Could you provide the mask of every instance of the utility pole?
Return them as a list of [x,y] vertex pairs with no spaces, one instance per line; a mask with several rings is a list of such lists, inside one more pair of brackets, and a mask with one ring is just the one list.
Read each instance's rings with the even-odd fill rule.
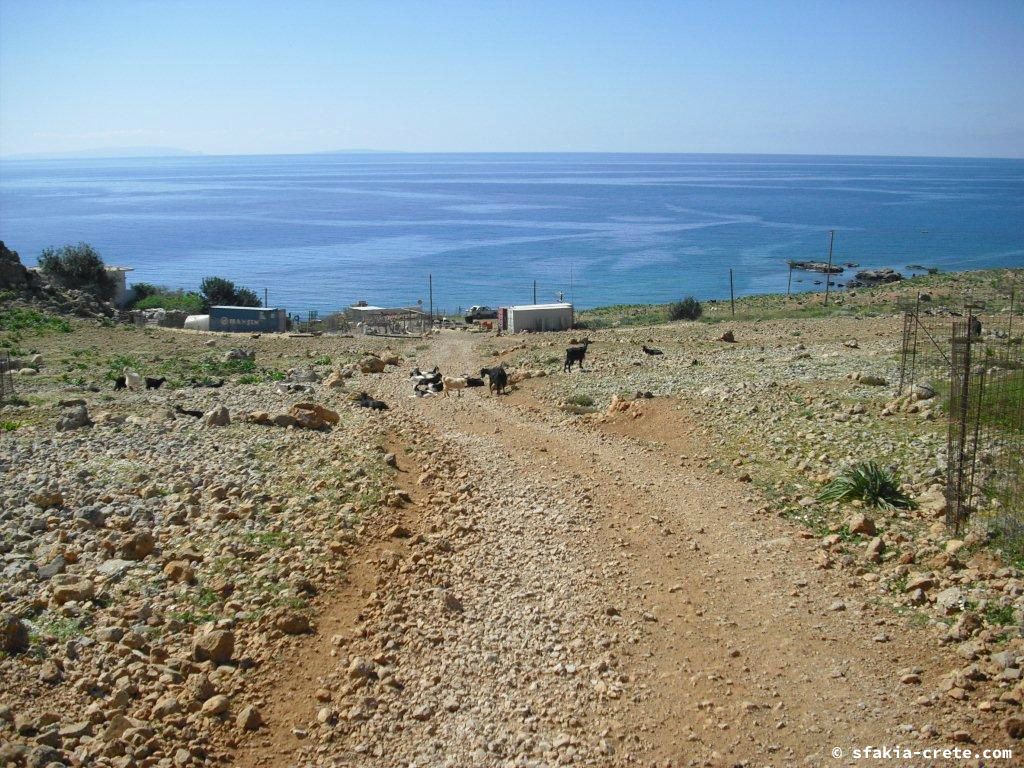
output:
[[432,282],[432,274],[428,274],[428,281],[429,303],[429,318],[430,326],[433,327],[433,305]]
[[730,268],[729,272],[730,286],[731,313],[733,317],[735,314],[734,286],[733,277],[733,270]]
[[824,304],[824,306],[828,307],[829,289],[831,281],[831,272],[833,252],[833,247],[835,230],[830,230],[830,240],[828,261],[828,265],[825,282],[826,286]]
[[537,300],[537,283],[535,279],[533,282],[533,304],[535,304],[536,306]]

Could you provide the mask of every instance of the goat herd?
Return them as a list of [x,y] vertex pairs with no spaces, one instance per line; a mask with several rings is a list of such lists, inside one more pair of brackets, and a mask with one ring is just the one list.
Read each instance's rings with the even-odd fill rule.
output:
[[[416,367],[412,369],[410,379],[413,383],[413,397],[425,397],[443,393],[447,397],[450,391],[458,391],[460,398],[462,389],[487,386],[490,394],[505,395],[509,384],[509,376],[503,364],[497,366],[481,368],[478,376],[467,375],[451,376],[443,374],[437,366],[425,372]],[[145,389],[160,389],[166,381],[165,377],[158,378],[144,377],[127,366],[113,384],[115,390],[139,391]],[[585,358],[590,343],[589,339],[583,339],[581,343],[567,348],[563,365],[563,372],[570,373],[575,364],[582,372]],[[354,401],[355,406],[381,411],[390,410],[386,403],[363,392]],[[194,388],[218,388],[224,385],[225,379],[205,380],[191,379],[190,386]],[[642,350],[649,355],[659,355],[664,354],[659,350],[646,347]],[[188,411],[178,408],[180,412],[195,416],[202,415],[197,411]]]

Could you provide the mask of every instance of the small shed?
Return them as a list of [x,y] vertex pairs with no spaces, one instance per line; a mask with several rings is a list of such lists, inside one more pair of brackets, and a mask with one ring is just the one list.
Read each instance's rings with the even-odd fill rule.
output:
[[219,332],[287,332],[287,318],[286,311],[280,308],[223,306],[212,306],[209,312],[209,330]]
[[518,305],[504,308],[501,313],[502,327],[510,333],[528,332],[559,331],[567,330],[573,327],[574,319],[573,305],[569,303],[553,303],[549,304]]

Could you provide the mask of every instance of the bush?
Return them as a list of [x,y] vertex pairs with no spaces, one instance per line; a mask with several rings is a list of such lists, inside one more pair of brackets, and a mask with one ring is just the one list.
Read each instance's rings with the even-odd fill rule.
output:
[[208,311],[211,306],[231,306],[260,307],[262,303],[256,293],[250,289],[237,287],[232,281],[218,277],[205,277],[200,284],[200,293],[203,303],[203,310]]
[[67,245],[58,249],[46,248],[39,257],[38,262],[41,272],[52,281],[66,288],[80,290],[91,294],[100,300],[108,301],[114,297],[116,287],[114,282],[107,272],[103,261],[99,254],[92,246],[83,242],[75,246]]
[[700,303],[692,297],[688,297],[680,301],[669,304],[668,309],[668,318],[673,321],[684,320],[696,320],[700,318],[702,314],[702,307]]
[[830,502],[860,499],[867,505],[886,509],[901,508],[907,509],[916,506],[912,499],[901,490],[898,475],[881,468],[873,460],[857,464],[846,473],[827,484],[817,497],[819,501]]
[[132,298],[130,306],[134,306],[138,302],[146,298],[161,293],[169,292],[166,289],[156,285],[142,282],[132,284],[131,289]]
[[202,298],[199,294],[192,292],[173,291],[175,292],[161,292],[146,297],[134,304],[134,309],[151,309],[158,308],[183,311],[190,314],[201,314],[204,309],[204,303]]

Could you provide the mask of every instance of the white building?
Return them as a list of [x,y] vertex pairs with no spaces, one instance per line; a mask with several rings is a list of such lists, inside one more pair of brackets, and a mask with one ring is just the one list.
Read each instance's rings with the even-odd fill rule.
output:
[[525,332],[562,331],[572,328],[574,321],[573,305],[569,303],[553,303],[549,304],[522,305],[503,307],[499,312],[499,318],[501,327],[511,333]]

